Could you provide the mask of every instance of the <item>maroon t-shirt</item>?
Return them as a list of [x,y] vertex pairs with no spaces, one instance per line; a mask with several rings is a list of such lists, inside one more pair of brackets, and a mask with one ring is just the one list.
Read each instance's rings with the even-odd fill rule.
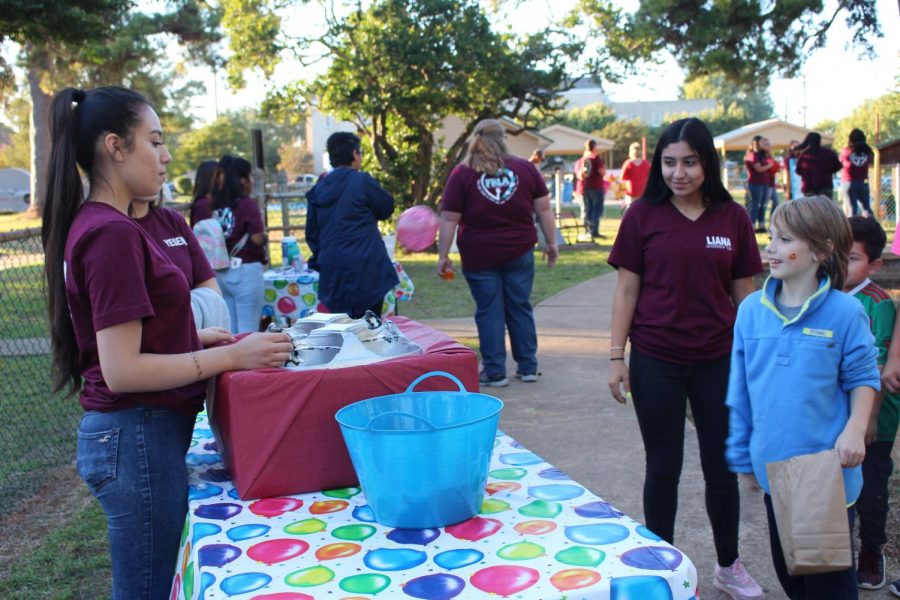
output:
[[[260,210],[255,200],[246,196],[238,200],[234,210],[225,209],[220,212],[220,221],[223,226],[227,246],[229,253],[246,232],[251,236],[264,231],[264,226]],[[266,264],[266,258],[264,248],[255,244],[248,238],[242,249],[234,254],[247,263],[259,262]]]
[[799,156],[796,169],[796,173],[800,175],[802,184],[801,189],[804,194],[817,190],[833,188],[832,175],[843,167],[836,153],[828,148],[820,147],[816,150],[804,152]]
[[190,227],[193,228],[199,221],[213,217],[212,204],[212,200],[208,195],[197,199],[192,205],[190,211]]
[[767,171],[757,172],[753,165],[766,166],[769,161],[766,157],[761,160],[757,160],[756,153],[750,151],[745,154],[744,162],[748,175],[747,183],[758,185],[770,185],[771,181],[771,170]]
[[[602,159],[599,155],[588,157],[583,156],[576,161],[575,168],[575,173],[579,175],[575,177],[575,184],[574,193],[583,195],[585,189],[600,190],[604,190],[604,185],[603,174],[605,166]],[[585,158],[591,159],[591,168],[590,173],[585,179],[581,179],[580,176]]]
[[490,269],[517,258],[532,250],[538,239],[533,219],[535,199],[549,194],[543,178],[532,163],[516,157],[506,157],[503,171],[496,175],[482,174],[465,165],[456,166],[448,178],[440,209],[462,214],[457,235],[457,241],[463,269],[471,271]]
[[864,181],[868,179],[868,173],[869,167],[874,157],[871,153],[859,152],[855,152],[848,146],[843,149],[839,158],[842,165],[841,180],[846,182],[851,181]]
[[135,220],[150,236],[175,265],[183,272],[191,289],[199,284],[215,277],[215,273],[212,269],[195,236],[182,215],[170,209],[164,208],[150,208],[147,215]]
[[734,202],[706,209],[696,221],[686,218],[668,201],[653,205],[640,199],[625,212],[608,261],[614,268],[622,267],[641,276],[641,286],[629,334],[633,347],[655,358],[681,364],[694,364],[712,361],[730,354],[736,309],[731,298],[731,281],[759,274],[763,270],[759,250],[746,208]]
[[189,285],[183,273],[163,252],[157,243],[133,220],[107,204],[88,201],[79,208],[67,238],[64,259],[66,293],[80,356],[80,370],[85,383],[80,395],[81,405],[87,410],[112,411],[143,405],[167,406],[189,414],[201,410],[207,381],[201,381],[166,391],[135,393],[115,393],[109,390],[101,371],[97,345],[96,332],[112,326],[140,319],[142,323],[140,353],[163,354],[179,354],[201,349],[192,314]]

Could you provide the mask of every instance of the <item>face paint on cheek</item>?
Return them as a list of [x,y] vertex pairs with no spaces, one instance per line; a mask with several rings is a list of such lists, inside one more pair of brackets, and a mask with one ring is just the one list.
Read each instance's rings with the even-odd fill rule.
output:
[[797,255],[795,253],[791,253],[788,258],[791,260],[795,260],[797,259]]

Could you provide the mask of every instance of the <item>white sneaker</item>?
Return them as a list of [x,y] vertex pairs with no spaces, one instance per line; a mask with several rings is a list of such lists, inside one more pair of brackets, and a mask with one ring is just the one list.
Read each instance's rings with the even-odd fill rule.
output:
[[734,600],[759,600],[765,597],[762,589],[753,579],[746,570],[740,560],[736,559],[734,563],[729,567],[723,567],[716,565],[713,583],[714,587],[726,593]]

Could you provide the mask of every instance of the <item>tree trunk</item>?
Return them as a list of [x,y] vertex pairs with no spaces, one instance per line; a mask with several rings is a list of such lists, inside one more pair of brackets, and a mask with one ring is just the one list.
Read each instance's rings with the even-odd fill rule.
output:
[[51,97],[41,88],[40,83],[42,75],[48,69],[41,52],[35,52],[29,44],[25,49],[28,57],[28,81],[32,108],[30,116],[31,170],[31,191],[29,215],[34,217],[42,215],[46,192],[46,174],[51,148],[49,114],[49,108]]

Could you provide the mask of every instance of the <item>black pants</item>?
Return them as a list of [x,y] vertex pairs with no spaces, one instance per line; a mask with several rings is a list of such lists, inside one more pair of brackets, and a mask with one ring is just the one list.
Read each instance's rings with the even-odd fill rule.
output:
[[646,470],[644,488],[644,513],[647,527],[670,543],[674,543],[674,528],[678,499],[678,486],[683,463],[686,405],[689,400],[698,438],[702,470],[705,481],[706,510],[712,527],[718,563],[722,566],[730,566],[738,556],[738,527],[740,515],[740,500],[736,474],[729,471],[725,458],[725,443],[728,432],[728,410],[725,403],[731,357],[726,356],[712,362],[686,366],[655,359],[632,348],[630,368],[631,391],[646,453]]
[[[771,498],[770,494],[764,494],[764,501],[767,513],[772,557],[773,563],[779,582],[790,600],[858,600],[858,592],[855,566],[841,571],[801,576],[793,576],[788,573],[774,516]],[[851,506],[848,510],[848,517],[850,532],[850,537],[847,541],[849,546],[853,536],[855,509]]]
[[859,518],[860,536],[861,547],[867,551],[880,552],[883,545],[887,543],[886,532],[886,522],[889,508],[888,501],[888,483],[893,470],[893,462],[891,458],[891,452],[894,442],[878,441],[867,446],[865,459],[862,464],[863,478],[863,486],[857,502],[857,510]]

